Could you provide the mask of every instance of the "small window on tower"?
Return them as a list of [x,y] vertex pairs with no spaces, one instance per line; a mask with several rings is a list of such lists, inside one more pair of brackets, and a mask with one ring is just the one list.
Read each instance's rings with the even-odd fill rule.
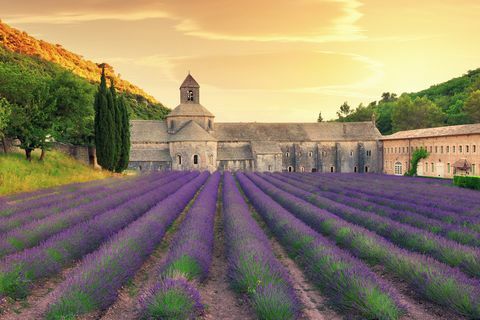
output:
[[197,165],[199,161],[198,156],[199,155],[194,155],[193,158],[193,162],[196,166]]
[[187,100],[189,101],[193,101],[194,99],[194,95],[192,90],[189,90],[187,94]]

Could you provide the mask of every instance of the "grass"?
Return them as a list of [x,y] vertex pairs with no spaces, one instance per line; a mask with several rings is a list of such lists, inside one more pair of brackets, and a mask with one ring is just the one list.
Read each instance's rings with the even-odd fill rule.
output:
[[34,152],[32,156],[32,162],[26,161],[23,153],[12,152],[7,154],[0,154],[0,195],[5,195],[15,193],[32,191],[38,189],[79,182],[83,182],[110,177],[114,174],[107,171],[97,170],[74,159],[62,153],[55,151],[48,151],[43,162],[38,161],[40,152]]

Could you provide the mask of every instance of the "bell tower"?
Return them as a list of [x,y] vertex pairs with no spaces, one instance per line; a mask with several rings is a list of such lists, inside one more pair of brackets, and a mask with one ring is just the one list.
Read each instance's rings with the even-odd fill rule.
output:
[[180,103],[183,104],[191,103],[194,104],[199,104],[199,91],[200,87],[196,80],[189,73],[187,77],[185,79],[180,87]]

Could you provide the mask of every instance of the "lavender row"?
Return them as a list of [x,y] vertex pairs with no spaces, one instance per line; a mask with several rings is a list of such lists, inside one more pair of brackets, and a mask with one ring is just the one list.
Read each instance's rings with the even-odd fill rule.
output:
[[113,303],[117,296],[118,289],[128,281],[136,272],[161,241],[167,229],[179,215],[208,177],[209,173],[202,173],[199,177],[186,184],[177,192],[158,204],[136,221],[118,233],[96,251],[84,258],[80,264],[52,294],[52,302],[48,307],[46,319],[61,319],[70,318],[99,309],[105,309]]
[[466,199],[458,200],[464,197],[459,189],[448,188],[447,190],[454,190],[457,192],[453,195],[446,192],[442,192],[442,188],[429,186],[427,189],[422,185],[411,183],[406,186],[395,184],[377,184],[373,183],[372,179],[368,180],[369,188],[365,190],[365,182],[354,179],[349,179],[344,181],[330,177],[323,176],[322,179],[327,187],[331,184],[335,186],[341,186],[348,190],[362,190],[363,193],[371,195],[380,195],[385,198],[401,201],[421,207],[431,207],[445,211],[467,216],[479,212],[480,204],[480,199],[476,196]]
[[274,255],[268,238],[251,215],[247,204],[240,193],[233,177],[230,173],[226,172],[224,176],[223,191],[223,210],[225,239],[227,248],[228,268],[228,274],[232,287],[238,292],[247,296],[259,319],[296,319],[299,315],[300,303],[295,293],[287,271]]
[[310,184],[301,182],[298,180],[289,178],[288,176],[280,174],[275,174],[271,176],[301,189],[315,194],[347,205],[361,210],[370,211],[375,213],[412,226],[426,230],[462,244],[471,246],[480,247],[480,233],[465,227],[451,224],[408,211],[394,209],[388,206],[382,205],[362,199],[361,196],[357,197],[348,196],[343,194],[329,191],[322,191]]
[[[84,189],[77,191],[71,193],[70,199],[64,199],[39,207],[22,211],[8,217],[0,218],[0,233],[4,233],[30,222],[34,220],[38,220],[56,214],[60,214],[64,211],[96,200],[101,199],[111,193],[118,193],[130,189],[134,182],[131,180],[127,180],[127,182],[122,182],[110,187],[101,186]],[[158,175],[160,174],[153,174],[147,179],[136,179],[135,184],[141,183],[141,184],[153,182],[161,177],[164,178],[170,174]]]
[[38,246],[6,257],[0,262],[0,294],[16,298],[27,296],[30,284],[38,278],[50,276],[58,272],[65,266],[86,254],[96,249],[103,241],[117,232],[142,215],[156,204],[175,192],[198,173],[192,173],[173,182],[161,188],[155,189],[145,194],[130,200],[125,203],[90,220],[72,227],[50,238]]
[[368,195],[362,190],[356,190],[352,188],[348,189],[339,185],[329,185],[327,186],[317,182],[315,183],[306,179],[301,179],[293,175],[288,175],[288,177],[295,177],[296,181],[307,183],[313,185],[320,185],[319,189],[346,195],[347,196],[361,199],[370,202],[390,207],[399,210],[407,211],[430,218],[439,220],[443,222],[468,228],[476,232],[480,232],[480,217],[460,215],[456,213],[447,211],[432,207],[428,207],[421,205],[409,204],[407,202],[384,197],[380,195]]
[[427,231],[399,223],[389,218],[375,215],[369,212],[363,211],[331,200],[290,185],[282,181],[267,177],[267,180],[275,186],[334,214],[349,222],[362,226],[389,240],[398,246],[432,256],[432,257],[453,267],[458,267],[466,273],[474,277],[480,278],[480,250],[476,248],[467,247],[450,240],[440,237]]
[[[147,319],[189,319],[202,312],[203,308],[198,292],[193,281],[203,282],[208,275],[212,259],[214,236],[214,223],[216,210],[218,190],[221,175],[217,172],[211,176],[189,210],[173,240],[165,263],[159,267],[159,280],[140,297],[140,317]],[[171,310],[170,305],[182,305],[182,314],[177,314],[177,310]],[[179,295],[179,297],[175,297],[175,303],[165,297]]]
[[257,211],[266,222],[269,227],[287,250],[303,268],[312,281],[342,310],[355,312],[368,319],[397,319],[402,315],[403,311],[395,292],[381,279],[368,269],[366,265],[346,252],[340,249],[331,241],[316,232],[299,219],[295,217],[266,194],[250,180],[243,174],[238,174],[237,178],[243,190]]
[[395,246],[383,238],[363,228],[347,222],[327,211],[323,210],[300,198],[281,190],[270,183],[256,176],[251,176],[252,180],[265,192],[300,219],[319,232],[330,238],[340,246],[347,249],[353,254],[372,265],[383,266],[387,272],[395,275],[404,281],[421,296],[444,306],[460,314],[473,318],[480,318],[480,281],[469,278],[459,271],[435,260],[422,255],[406,251]]
[[128,189],[116,194],[110,194],[104,198],[66,211],[59,215],[55,215],[44,218],[37,221],[33,221],[25,225],[10,231],[0,236],[0,257],[32,247],[51,236],[74,225],[92,218],[99,214],[112,209],[120,205],[133,198],[143,194],[164,184],[173,181],[184,173],[169,176],[164,179],[160,179],[154,183],[145,185],[135,183]]
[[[4,233],[21,226],[34,220],[38,220],[54,214],[58,214],[65,210],[73,208],[105,196],[106,195],[111,192],[117,192],[122,190],[120,188],[116,190],[102,186],[82,190],[74,191],[68,198],[66,197],[52,203],[33,208],[20,211],[6,217],[0,218],[0,233]],[[130,188],[127,184],[124,188]]]
[[106,179],[94,181],[95,183],[90,182],[84,183],[79,183],[59,186],[49,192],[45,192],[45,194],[32,197],[23,195],[22,200],[8,200],[9,204],[5,203],[2,207],[0,204],[0,217],[5,217],[13,215],[20,212],[34,208],[38,208],[72,198],[72,193],[77,192],[87,191],[91,189],[106,187],[113,184],[123,184],[135,179]]

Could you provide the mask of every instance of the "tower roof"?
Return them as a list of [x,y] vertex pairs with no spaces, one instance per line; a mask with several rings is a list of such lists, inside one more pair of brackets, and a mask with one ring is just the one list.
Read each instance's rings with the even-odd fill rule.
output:
[[198,88],[200,87],[198,83],[193,77],[190,73],[189,73],[181,85],[180,89],[181,88],[187,87],[192,88]]
[[193,103],[184,103],[179,105],[174,109],[166,116],[167,118],[171,117],[182,116],[195,116],[214,117],[214,115],[204,107],[202,105]]

